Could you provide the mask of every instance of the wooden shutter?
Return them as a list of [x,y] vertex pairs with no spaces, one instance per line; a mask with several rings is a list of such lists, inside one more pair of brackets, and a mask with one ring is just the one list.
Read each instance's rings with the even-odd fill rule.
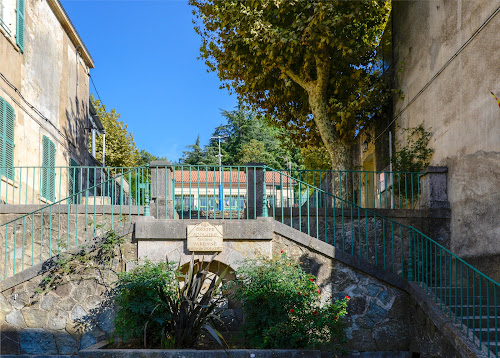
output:
[[6,104],[5,135],[5,168],[7,178],[14,180],[14,145],[14,135],[15,115],[14,110],[7,102]]
[[14,110],[11,105],[1,98],[0,99],[0,167],[0,175],[5,175],[9,179],[14,180],[14,171],[13,167],[14,163],[14,135],[15,115]]
[[42,196],[50,201],[55,201],[55,146],[53,142],[47,137],[43,135],[43,151],[42,178]]
[[24,52],[25,34],[25,0],[17,0],[17,19],[16,36],[16,40],[17,44],[23,53]]

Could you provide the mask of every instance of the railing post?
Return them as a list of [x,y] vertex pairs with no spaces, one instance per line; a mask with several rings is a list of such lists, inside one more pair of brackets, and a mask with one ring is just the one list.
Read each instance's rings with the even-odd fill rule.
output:
[[247,176],[246,180],[247,190],[246,197],[247,203],[246,207],[247,213],[246,217],[249,219],[255,219],[259,217],[263,216],[263,206],[262,204],[263,200],[265,181],[263,169],[265,165],[264,163],[246,163],[247,171]]
[[447,194],[447,174],[448,170],[447,167],[442,167],[432,166],[427,168],[426,173],[420,177],[421,198],[420,203],[422,209],[449,209],[450,207]]
[[[150,184],[148,179],[146,176],[145,195],[145,201],[144,212],[144,216],[148,217],[151,216],[150,212],[150,208],[149,189],[149,184]],[[149,164],[147,164],[146,167],[146,172],[148,175],[149,171]]]
[[412,231],[409,231],[408,234],[408,259],[408,281],[413,281],[414,279],[413,264],[412,245],[412,239],[413,235]]
[[174,187],[172,163],[169,161],[153,161],[149,164],[151,179],[151,192],[150,199],[151,197],[150,205],[151,215],[158,219],[171,219],[175,218],[173,186]]
[[268,217],[267,198],[266,182],[265,180],[266,174],[266,170],[264,166],[262,170],[263,176],[263,194],[262,198],[263,198],[262,217]]

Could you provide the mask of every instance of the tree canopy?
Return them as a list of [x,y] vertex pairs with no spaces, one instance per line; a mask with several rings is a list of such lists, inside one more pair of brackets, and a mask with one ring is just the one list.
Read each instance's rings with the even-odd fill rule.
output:
[[202,39],[200,53],[211,71],[215,71],[225,87],[237,93],[239,98],[287,129],[295,142],[301,146],[324,144],[330,156],[332,169],[348,169],[351,165],[350,147],[356,132],[380,111],[387,95],[382,89],[377,55],[377,46],[387,23],[390,10],[390,0],[364,1],[262,0],[258,1],[238,0],[189,0],[194,7],[195,29]]
[[[262,118],[255,113],[240,106],[234,111],[223,110],[222,114],[228,123],[219,126],[214,130],[212,137],[220,136],[224,137],[221,143],[222,165],[244,165],[250,162],[263,162],[271,167],[279,169],[287,167],[289,163],[295,168],[299,167],[300,157],[300,151],[291,145],[284,134],[284,130],[271,126]],[[201,148],[199,135],[194,144],[188,146],[180,160],[181,164],[204,165],[218,165],[218,139],[212,138],[206,146]]]
[[[132,167],[136,165],[139,158],[139,153],[134,140],[132,133],[128,131],[127,124],[120,120],[120,114],[114,109],[108,112],[104,104],[97,100],[91,95],[91,100],[94,106],[106,132],[106,144],[105,162],[106,166],[123,167]],[[102,141],[96,141],[96,158],[102,162],[103,150]]]

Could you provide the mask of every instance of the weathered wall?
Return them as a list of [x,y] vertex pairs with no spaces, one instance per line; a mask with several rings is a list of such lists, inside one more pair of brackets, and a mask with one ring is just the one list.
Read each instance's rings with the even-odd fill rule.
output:
[[[88,156],[86,123],[88,114],[89,92],[89,66],[78,53],[77,47],[61,24],[47,0],[27,0],[25,4],[25,42],[24,53],[20,52],[15,39],[15,20],[12,28],[12,35],[8,36],[5,31],[0,31],[0,71],[13,86],[17,88],[22,96],[48,119],[47,121],[34,112],[6,82],[0,79],[0,96],[13,106],[16,115],[14,136],[15,140],[14,166],[42,166],[42,136],[47,136],[56,145],[56,166],[68,166],[70,157],[85,166]],[[15,174],[18,182],[20,173]],[[63,183],[67,182],[63,177]]]
[[89,267],[81,273],[65,276],[63,281],[55,289],[42,294],[36,292],[44,286],[44,278],[51,275],[44,270],[51,265],[47,261],[43,266],[40,264],[27,270],[11,279],[0,283],[0,355],[37,354],[54,355],[58,354],[71,355],[84,348],[110,337],[114,327],[113,320],[115,309],[107,300],[109,296],[109,284],[116,280],[116,273],[122,271],[125,262],[136,259],[136,246],[131,243],[131,227],[127,227],[122,233],[127,239],[120,252],[116,250],[114,259],[109,269]]
[[449,65],[414,101],[410,103],[431,79],[474,33],[498,7],[498,3],[486,0],[469,1],[465,0],[450,1],[434,0],[430,1],[395,1],[393,6],[394,66],[399,71],[395,83],[404,95],[404,100],[396,99],[394,106],[394,115],[404,110],[397,120],[396,139],[405,144],[406,139],[401,129],[416,127],[421,124],[432,134],[430,145],[434,150],[431,165],[448,167],[448,195],[452,212],[451,227],[451,250],[464,257],[500,254],[500,226],[497,219],[500,215],[500,131],[500,110],[490,91],[500,94],[500,85],[497,74],[500,67],[500,48],[495,46],[500,30],[500,15],[496,15],[486,26]]

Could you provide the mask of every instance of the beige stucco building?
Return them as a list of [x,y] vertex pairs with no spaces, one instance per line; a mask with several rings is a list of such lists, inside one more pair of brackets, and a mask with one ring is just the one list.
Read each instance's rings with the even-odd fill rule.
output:
[[[10,202],[9,188],[13,197],[20,198],[19,202],[53,201],[67,196],[67,188],[58,188],[59,183],[66,184],[71,171],[56,168],[80,165],[96,165],[88,153],[89,113],[89,70],[95,66],[93,60],[61,4],[58,0],[0,0],[0,98],[3,113],[2,124],[6,130],[0,133],[3,140],[0,151],[3,167],[44,167],[49,169],[3,169],[0,195],[3,202]],[[24,188],[20,193],[15,191]]]
[[393,111],[395,139],[402,143],[406,141],[404,128],[414,128],[422,124],[425,130],[432,133],[429,145],[434,151],[431,160],[431,166],[444,166],[448,168],[447,188],[451,211],[451,251],[489,271],[492,265],[500,266],[500,155],[500,108],[490,91],[500,96],[500,47],[498,40],[500,29],[500,10],[498,1],[480,0],[393,1],[393,59],[396,72],[396,88],[401,89],[404,99],[396,98]]

